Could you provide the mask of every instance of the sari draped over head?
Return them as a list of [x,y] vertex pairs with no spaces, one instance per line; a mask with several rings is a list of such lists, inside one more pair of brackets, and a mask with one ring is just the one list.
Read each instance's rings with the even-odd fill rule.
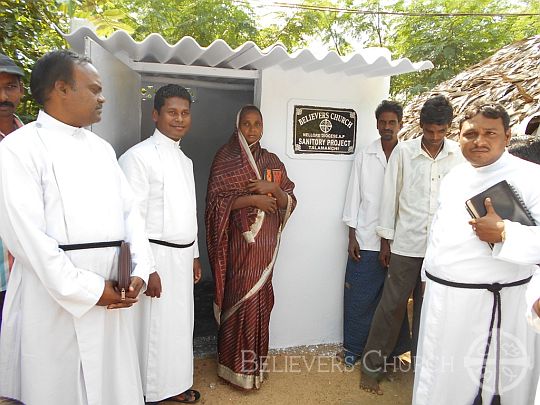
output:
[[[271,278],[274,264],[277,254],[281,232],[296,204],[296,200],[293,193],[294,183],[289,180],[284,166],[277,156],[262,148],[258,142],[249,146],[240,131],[236,130],[228,142],[218,151],[213,162],[208,187],[205,222],[206,226],[208,251],[215,282],[214,313],[219,326],[218,339],[218,375],[234,384],[247,389],[258,388],[263,378],[263,366],[261,362],[268,352],[268,329],[270,314],[274,300]],[[279,182],[281,188],[288,196],[287,207],[274,214],[266,214],[253,206],[232,210],[232,205],[237,198],[251,194],[246,188],[250,179],[263,179]]]

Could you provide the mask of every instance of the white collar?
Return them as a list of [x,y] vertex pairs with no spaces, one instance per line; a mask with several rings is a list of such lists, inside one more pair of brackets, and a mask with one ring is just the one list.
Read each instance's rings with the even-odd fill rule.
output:
[[67,135],[75,135],[84,132],[84,128],[71,126],[63,122],[62,122],[48,114],[44,111],[40,110],[35,124],[37,128],[42,128],[53,130],[58,133],[63,133]]
[[479,172],[484,173],[488,173],[496,171],[502,168],[508,163],[509,159],[511,159],[511,156],[507,150],[505,150],[501,156],[494,162],[488,165],[479,167],[475,167],[471,165],[473,168]]
[[[445,137],[443,141],[443,145],[441,149],[437,155],[434,160],[438,160],[446,157],[451,154],[455,154],[455,150],[450,146],[451,144],[447,138]],[[410,140],[412,144],[415,143],[414,149],[416,149],[416,153],[413,156],[413,158],[420,156],[429,156],[422,148],[422,135],[418,137]]]
[[158,145],[163,145],[171,147],[179,148],[180,146],[180,139],[179,141],[175,141],[162,133],[156,128],[153,134],[153,138],[155,143]]

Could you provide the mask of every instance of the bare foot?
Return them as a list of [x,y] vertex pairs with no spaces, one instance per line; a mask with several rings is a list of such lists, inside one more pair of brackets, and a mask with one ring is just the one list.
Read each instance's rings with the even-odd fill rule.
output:
[[360,388],[367,392],[374,394],[381,395],[383,395],[383,392],[376,377],[370,375],[364,372],[361,374]]
[[384,378],[389,381],[392,382],[397,379],[397,372],[398,372],[400,368],[396,365],[396,361],[401,361],[396,357],[395,357],[393,362],[387,365],[386,368]]
[[386,380],[390,381],[388,382],[393,382],[401,379],[397,371],[393,370],[395,371],[387,372],[385,375]]

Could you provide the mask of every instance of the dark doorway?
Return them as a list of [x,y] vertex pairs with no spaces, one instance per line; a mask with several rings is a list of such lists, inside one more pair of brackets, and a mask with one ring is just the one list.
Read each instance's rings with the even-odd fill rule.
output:
[[207,280],[203,279],[196,285],[194,290],[195,312],[194,339],[194,357],[204,357],[216,353],[217,347],[217,328],[213,312],[214,284],[212,280]]

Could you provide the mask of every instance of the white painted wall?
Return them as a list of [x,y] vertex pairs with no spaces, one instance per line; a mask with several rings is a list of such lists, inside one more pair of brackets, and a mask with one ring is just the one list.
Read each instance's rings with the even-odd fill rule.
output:
[[[389,77],[367,79],[360,76],[348,76],[342,73],[305,72],[301,69],[285,71],[278,67],[262,70],[260,85],[255,92],[264,116],[264,135],[261,144],[280,157],[296,185],[295,193],[298,200],[298,205],[284,232],[274,274],[275,306],[272,313],[270,329],[270,347],[275,348],[342,342],[342,316],[343,284],[347,252],[347,229],[340,219],[352,160],[350,156],[337,160],[314,154],[314,159],[294,159],[287,155],[287,144],[292,126],[292,113],[287,106],[292,99],[313,100],[313,105],[340,106],[353,109],[358,113],[357,130],[357,149],[378,137],[374,115],[374,110],[381,100],[388,97]],[[103,49],[92,47],[92,57],[101,74],[108,103],[101,122],[92,128],[114,145],[119,154],[140,139],[140,77]]]
[[125,152],[128,148],[140,141],[141,93],[141,80],[140,75],[127,66],[91,39],[87,39],[86,53],[92,60],[100,75],[103,89],[103,94],[106,100],[104,107],[101,121],[92,125],[90,129],[109,142],[114,148],[118,156]]
[[298,202],[297,207],[284,231],[274,274],[275,305],[272,313],[270,329],[270,347],[275,348],[338,342],[342,341],[343,284],[347,254],[347,229],[341,220],[342,209],[352,161],[346,158],[342,160],[326,160],[319,155],[312,160],[290,158],[286,153],[287,133],[293,125],[292,118],[287,106],[291,99],[309,99],[321,105],[331,106],[336,103],[355,110],[358,114],[357,129],[357,149],[378,137],[374,111],[381,100],[388,97],[389,77],[369,79],[358,76],[348,76],[344,74],[306,73],[300,69],[288,71],[275,67],[263,70],[260,90],[261,108],[264,118],[263,146],[278,155],[285,165],[289,175],[296,185],[295,192]]

